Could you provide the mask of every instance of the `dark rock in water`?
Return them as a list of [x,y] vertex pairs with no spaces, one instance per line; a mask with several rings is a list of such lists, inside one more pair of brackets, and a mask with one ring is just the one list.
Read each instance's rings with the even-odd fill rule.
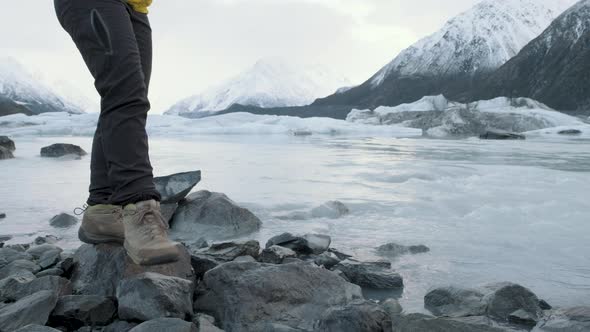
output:
[[424,298],[424,307],[436,316],[456,317],[477,316],[485,314],[486,307],[486,303],[483,301],[484,295],[480,290],[464,289],[453,287],[443,287],[428,292]]
[[46,147],[42,148],[40,153],[42,157],[49,157],[53,158],[62,157],[68,155],[74,155],[80,157],[88,154],[80,147],[76,145],[70,144],[57,143]]
[[267,241],[266,248],[270,248],[271,246],[276,245],[288,248],[296,252],[296,253],[305,255],[314,254],[318,255],[328,250],[331,240],[330,236],[315,234],[307,234],[303,236],[296,236],[290,233],[283,233],[283,234],[273,237]]
[[314,263],[319,266],[322,266],[328,269],[331,269],[339,263],[342,261],[333,254],[328,252],[326,252],[319,255],[314,258]]
[[573,332],[590,331],[590,307],[575,307],[571,308],[555,310],[548,315],[536,325],[532,332]]
[[530,328],[534,327],[537,323],[538,318],[527,312],[522,309],[520,309],[508,315],[508,322],[517,325],[527,326]]
[[396,289],[403,288],[403,280],[401,276],[390,269],[378,267],[373,264],[346,260],[338,264],[333,268],[343,272],[346,277],[350,282],[358,285],[363,288],[378,289]]
[[552,308],[552,306],[544,300],[542,299],[540,300],[539,301],[539,307],[543,310],[551,310]]
[[259,260],[260,262],[264,263],[277,264],[281,264],[285,258],[292,257],[296,257],[296,253],[292,250],[288,248],[274,245],[270,247],[263,250],[260,255]]
[[223,330],[219,328],[215,325],[215,318],[201,313],[199,313],[194,316],[192,320],[199,332],[223,332]]
[[4,267],[10,263],[16,260],[32,260],[33,258],[32,256],[24,252],[19,251],[10,247],[6,247],[4,248],[0,248],[0,269]]
[[334,248],[330,248],[329,247],[328,252],[333,254],[340,260],[345,260],[353,257],[354,256],[344,253],[343,253],[338,250]]
[[59,239],[55,236],[51,235],[47,235],[45,236],[40,236],[35,239],[33,243],[33,244],[37,245],[46,244],[46,243],[51,244],[55,244]]
[[193,239],[197,236],[215,240],[236,237],[254,232],[259,230],[262,223],[258,217],[248,210],[239,206],[225,195],[220,193],[214,193],[207,191],[199,191],[188,196],[185,200],[180,203],[171,223],[171,229],[175,237],[182,240],[188,240]]
[[511,283],[500,283],[486,286],[484,287],[492,292],[486,296],[487,309],[486,312],[488,316],[505,322],[511,314],[519,310],[522,310],[521,316],[525,313],[533,320],[537,321],[542,315],[542,310],[539,305],[539,299],[533,292],[523,286]]
[[55,293],[51,291],[41,291],[23,298],[0,309],[0,331],[12,331],[31,324],[46,325],[49,315],[53,310],[57,301],[57,297]]
[[[0,219],[2,219],[6,218],[6,214],[4,213],[0,213]],[[10,240],[12,237],[9,238],[3,241],[5,241]],[[5,235],[4,237],[6,237]]]
[[243,256],[251,256],[255,258],[258,258],[260,251],[260,246],[259,242],[254,240],[249,241],[235,242],[230,242],[216,243],[211,245],[208,249],[199,252],[214,258],[219,261],[226,262],[232,261],[238,257]]
[[193,314],[192,306],[193,284],[185,279],[167,276],[155,273],[148,272],[131,278],[122,280],[117,289],[118,311],[118,315],[121,319],[145,321],[162,317],[184,318]]
[[50,225],[57,228],[67,228],[75,225],[78,223],[78,219],[75,217],[71,215],[65,213],[61,213],[61,214],[55,216],[49,221]]
[[566,130],[562,130],[557,133],[560,135],[581,135],[582,133],[582,131],[577,129],[570,129]]
[[342,202],[336,201],[329,201],[311,210],[311,216],[314,218],[325,218],[336,219],[341,217],[350,213],[350,210]]
[[49,251],[57,251],[62,252],[62,249],[52,244],[43,244],[41,245],[33,246],[29,247],[26,251],[27,254],[31,255],[33,259],[38,260],[43,256],[43,254]]
[[393,331],[398,332],[504,332],[507,330],[480,324],[473,324],[449,319],[437,318],[421,314],[410,314],[398,316],[392,319]]
[[388,299],[380,303],[380,304],[389,315],[392,316],[400,315],[403,311],[403,309],[398,300],[394,299]]
[[480,139],[493,140],[525,140],[526,136],[521,134],[503,131],[497,130],[490,130],[480,135]]
[[415,245],[409,246],[401,245],[394,243],[390,243],[379,246],[376,251],[379,255],[383,256],[394,257],[399,256],[405,254],[412,254],[425,253],[430,251],[430,249],[423,245]]
[[0,298],[4,301],[16,301],[40,291],[50,291],[59,296],[63,296],[72,294],[72,286],[69,280],[55,276],[48,276],[30,280],[19,278],[13,278],[6,283],[0,291]]
[[49,268],[49,269],[39,272],[35,275],[38,279],[39,278],[46,276],[63,276],[65,272],[60,268]]
[[160,318],[144,322],[138,325],[128,332],[202,332],[197,329],[195,325],[190,322],[187,322],[181,319],[175,318]]
[[14,332],[60,332],[62,331],[46,326],[45,326],[34,324],[30,324],[17,330]]
[[40,271],[40,266],[28,260],[24,260],[18,259],[20,260],[15,260],[0,269],[0,280],[5,278],[11,276],[27,275],[34,274]]
[[13,153],[9,150],[4,147],[0,146],[0,160],[2,160],[13,159],[14,157]]
[[318,325],[318,330],[328,332],[355,332],[360,331],[373,332],[392,331],[392,320],[388,313],[383,308],[376,304],[371,302],[358,302],[349,304],[343,307],[339,307],[328,309],[322,316]]
[[0,136],[0,147],[4,147],[6,149],[11,152],[14,152],[16,149],[14,141],[13,141],[9,138],[6,136]]
[[177,203],[186,197],[186,196],[198,183],[201,179],[201,171],[194,171],[192,172],[179,173],[167,176],[154,178],[156,189],[162,197],[161,201],[163,204],[172,203]]
[[194,273],[190,262],[190,255],[185,247],[180,247],[180,256],[179,261],[173,263],[150,266],[142,266],[134,264],[132,260],[127,256],[123,246],[115,244],[108,244],[92,245],[84,244],[76,252],[73,258],[74,267],[71,280],[75,293],[83,295],[91,295],[114,296],[118,285],[122,279],[147,272],[153,272],[169,276],[177,277],[185,279],[191,282],[195,281]]
[[330,271],[304,263],[283,264],[281,265],[254,263],[232,263],[221,265],[205,274],[199,297],[195,300],[195,310],[210,313],[222,324],[224,329],[230,331],[253,331],[264,330],[260,324],[279,323],[293,328],[312,329],[313,322],[321,317],[324,311],[334,306],[343,306],[353,301],[363,299],[360,288],[337,277]]
[[54,310],[51,315],[50,320],[63,324],[72,329],[78,328],[85,325],[102,326],[109,324],[112,320],[117,310],[115,303],[111,298],[101,296],[83,295],[71,295],[67,296],[63,296],[59,298]]

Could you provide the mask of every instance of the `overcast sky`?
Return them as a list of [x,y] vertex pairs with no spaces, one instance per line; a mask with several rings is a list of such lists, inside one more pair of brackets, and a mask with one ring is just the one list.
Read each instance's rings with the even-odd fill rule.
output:
[[[326,65],[357,84],[367,79],[402,50],[420,38],[437,30],[450,18],[474,5],[478,0],[273,0],[155,0],[150,13],[154,42],[154,68],[150,95],[154,112],[159,113],[180,99],[199,92],[246,69],[262,57],[278,57],[294,62]],[[51,0],[13,1],[4,0],[5,4],[0,12],[0,54],[16,58],[39,77],[49,81],[65,81],[90,98],[98,98],[87,70],[69,37],[58,25]]]

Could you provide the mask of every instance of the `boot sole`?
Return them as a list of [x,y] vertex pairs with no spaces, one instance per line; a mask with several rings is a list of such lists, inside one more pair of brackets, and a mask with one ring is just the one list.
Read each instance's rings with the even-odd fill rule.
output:
[[124,238],[115,237],[111,236],[106,236],[97,234],[93,234],[85,231],[81,226],[78,232],[78,237],[82,242],[90,244],[114,243],[120,244],[124,244]]
[[141,257],[128,249],[129,247],[125,240],[124,244],[127,254],[135,264],[147,266],[152,265],[159,265],[171,263],[179,261],[180,252],[179,254],[178,246],[175,246],[176,250],[175,252],[171,252],[155,256],[149,257]]

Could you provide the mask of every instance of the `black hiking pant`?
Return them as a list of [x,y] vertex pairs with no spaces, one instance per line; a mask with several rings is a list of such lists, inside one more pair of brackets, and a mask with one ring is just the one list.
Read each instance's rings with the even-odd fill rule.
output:
[[146,120],[150,105],[147,95],[151,73],[152,59],[152,49],[151,28],[147,15],[135,11],[122,0],[54,0],[55,7],[58,19],[63,28],[69,33],[80,52],[95,81],[95,86],[101,97],[101,111],[92,146],[89,205],[104,204],[124,205],[151,199],[161,200],[154,186],[152,168],[149,157],[148,137],[146,131]]

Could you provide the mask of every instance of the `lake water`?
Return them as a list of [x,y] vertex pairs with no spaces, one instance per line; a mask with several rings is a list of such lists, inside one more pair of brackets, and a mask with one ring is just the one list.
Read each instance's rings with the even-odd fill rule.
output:
[[[528,287],[551,304],[559,306],[590,305],[590,141],[581,139],[535,139],[524,141],[437,140],[322,136],[297,137],[285,135],[211,135],[169,139],[159,137],[151,139],[152,159],[157,175],[200,169],[204,180],[196,187],[225,193],[232,199],[249,208],[263,220],[262,232],[250,236],[264,244],[269,237],[287,231],[298,233],[314,232],[332,235],[334,247],[364,259],[375,259],[374,247],[389,242],[404,244],[425,244],[432,250],[426,254],[403,256],[393,262],[393,267],[404,277],[405,287],[401,302],[407,311],[423,311],[423,296],[430,288],[450,284],[470,286],[499,281],[512,281]],[[38,156],[41,147],[58,142],[78,144],[90,152],[90,137],[40,137],[24,136],[15,138],[17,146],[16,159],[0,162],[0,212],[7,213],[7,218],[0,221],[0,235],[14,235],[13,243],[29,240],[41,234],[55,234],[62,238],[60,245],[71,249],[78,246],[75,229],[62,231],[51,228],[47,221],[58,212],[70,212],[85,202],[90,157],[79,160],[59,160],[43,159]],[[341,200],[351,209],[351,215],[335,220],[321,219],[286,221],[276,218],[292,211],[306,210],[329,200]]]

